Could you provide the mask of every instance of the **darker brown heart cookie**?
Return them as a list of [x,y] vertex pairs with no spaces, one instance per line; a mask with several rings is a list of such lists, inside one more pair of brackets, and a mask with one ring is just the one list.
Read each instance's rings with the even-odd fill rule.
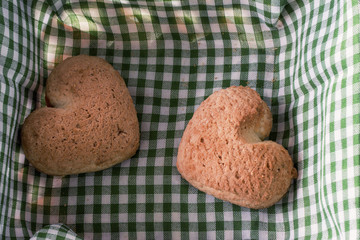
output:
[[22,146],[26,157],[32,165],[40,171],[52,175],[65,175],[97,171],[108,168],[129,158],[135,154],[139,146],[139,125],[135,108],[131,97],[123,79],[120,75],[111,65],[101,58],[81,55],[69,58],[57,65],[51,73],[47,81],[45,94],[48,107],[44,107],[36,110],[27,117],[22,128],[21,137]]

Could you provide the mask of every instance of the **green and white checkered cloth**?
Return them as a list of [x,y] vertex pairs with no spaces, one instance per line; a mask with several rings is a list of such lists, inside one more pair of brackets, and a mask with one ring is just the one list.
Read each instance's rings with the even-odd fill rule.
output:
[[[360,239],[360,20],[358,0],[326,0],[322,1],[292,0],[252,0],[236,1],[226,0],[160,1],[98,0],[80,1],[58,0],[8,1],[0,1],[0,102],[1,138],[0,173],[0,238],[44,238],[57,236],[61,239],[79,237],[85,239],[269,239]],[[96,55],[105,59],[117,69],[125,80],[135,104],[141,128],[140,150],[133,158],[104,171],[63,177],[51,177],[36,171],[24,157],[19,136],[24,118],[36,108],[44,105],[44,85],[49,74],[57,63],[70,56],[80,54]],[[299,175],[286,196],[274,206],[267,209],[251,210],[224,202],[197,190],[181,178],[176,168],[177,148],[187,123],[200,103],[214,91],[233,85],[246,85],[256,90],[270,107],[275,120],[270,138],[285,146],[292,156]]]

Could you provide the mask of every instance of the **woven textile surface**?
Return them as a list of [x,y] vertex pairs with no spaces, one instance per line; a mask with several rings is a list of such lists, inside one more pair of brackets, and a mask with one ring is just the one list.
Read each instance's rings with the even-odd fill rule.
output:
[[[8,1],[0,1],[0,134],[1,138],[0,171],[0,237],[45,239],[50,236],[75,239],[233,239],[301,239],[313,237],[328,239],[360,239],[360,25],[359,2],[355,0],[327,0],[323,1],[283,0],[216,1],[212,0],[177,1],[77,0]],[[124,78],[134,102],[140,125],[141,138],[140,147],[136,155],[120,164],[99,172],[59,177],[48,176],[35,170],[24,157],[19,136],[24,119],[35,109],[45,105],[44,90],[47,78],[56,64],[71,56],[81,54],[93,55],[106,59]],[[244,85],[255,89],[270,107],[274,120],[272,131],[269,138],[281,144],[289,151],[299,175],[283,199],[269,209],[249,210],[220,200],[197,190],[182,179],[176,168],[177,149],[186,125],[201,102],[214,91],[234,85]]]

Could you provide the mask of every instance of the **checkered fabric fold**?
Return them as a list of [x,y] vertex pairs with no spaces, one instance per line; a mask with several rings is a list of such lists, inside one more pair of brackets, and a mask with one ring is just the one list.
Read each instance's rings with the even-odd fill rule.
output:
[[[45,226],[61,223],[65,225],[54,225],[60,239],[70,233],[84,239],[267,239],[298,239],[311,238],[334,239],[360,239],[360,25],[359,4],[358,0],[330,0],[318,1],[288,0],[255,0],[233,1],[202,0],[186,1],[68,0],[10,1],[0,1],[0,131],[1,141],[0,166],[0,238],[16,238],[41,237],[54,233],[54,228]],[[133,158],[104,171],[61,177],[51,177],[36,171],[25,158],[19,138],[23,121],[34,109],[45,105],[44,88],[48,76],[56,64],[68,57],[79,54],[95,55],[104,58],[116,68],[124,78],[135,104],[141,128],[140,149]],[[233,85],[246,85],[256,90],[270,107],[274,120],[273,128],[269,138],[281,144],[289,150],[299,174],[284,198],[272,207],[260,210],[250,210],[220,200],[197,190],[181,178],[176,168],[177,148],[186,125],[201,102],[215,91]]]
[[81,238],[78,238],[76,234],[70,229],[65,225],[61,224],[55,224],[51,225],[45,226],[44,227],[33,235],[30,239],[31,240],[37,240],[41,239],[48,240],[81,240]]

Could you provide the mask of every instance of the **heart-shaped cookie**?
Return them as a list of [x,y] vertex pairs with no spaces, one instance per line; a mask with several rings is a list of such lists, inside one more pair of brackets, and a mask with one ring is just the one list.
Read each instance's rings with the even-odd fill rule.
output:
[[52,175],[65,175],[96,171],[108,168],[129,158],[135,154],[139,146],[139,125],[135,108],[131,97],[123,79],[113,67],[103,59],[84,55],[69,58],[57,65],[51,73],[46,84],[46,101],[48,106],[36,110],[27,117],[23,125],[21,135],[21,142],[26,157],[33,166],[42,172]]
[[257,209],[269,207],[281,199],[288,190],[292,179],[297,177],[297,172],[293,165],[292,159],[284,147],[272,141],[263,141],[270,133],[272,126],[272,115],[266,104],[255,91],[247,87],[234,86],[216,92],[203,101],[189,122],[185,130],[178,149],[177,167],[182,176],[193,186],[206,193],[223,200],[245,207]]

